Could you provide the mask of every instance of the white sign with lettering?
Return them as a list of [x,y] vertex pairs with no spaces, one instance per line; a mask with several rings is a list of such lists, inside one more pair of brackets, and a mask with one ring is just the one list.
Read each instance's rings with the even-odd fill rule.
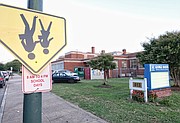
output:
[[139,90],[144,91],[144,101],[147,102],[148,102],[147,87],[147,80],[145,77],[143,80],[130,78],[129,81],[130,95],[131,100],[132,98],[133,90]]
[[51,90],[52,88],[52,81],[51,70],[51,66],[50,64],[43,70],[42,71],[42,72],[38,74],[33,74],[23,66],[22,67],[22,89],[23,93],[27,93],[42,92],[46,92]]

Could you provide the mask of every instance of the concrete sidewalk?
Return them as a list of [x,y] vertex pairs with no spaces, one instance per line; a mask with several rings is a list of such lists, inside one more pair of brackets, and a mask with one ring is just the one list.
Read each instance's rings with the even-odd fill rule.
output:
[[[42,123],[107,123],[107,122],[84,110],[79,108],[79,107],[72,104],[66,101],[61,98],[50,92],[46,92],[42,93]],[[21,76],[15,74],[8,82],[7,84],[7,88],[4,97],[4,106],[0,106],[4,108],[3,109],[2,123],[22,123],[23,121],[23,94],[21,90]]]

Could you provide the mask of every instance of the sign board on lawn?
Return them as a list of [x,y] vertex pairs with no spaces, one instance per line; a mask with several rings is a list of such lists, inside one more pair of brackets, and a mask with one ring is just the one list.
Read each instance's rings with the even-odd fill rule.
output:
[[104,79],[104,71],[101,71],[97,69],[92,69],[91,67],[91,80],[94,79]]
[[23,66],[22,67],[22,89],[23,93],[27,93],[40,92],[46,92],[51,90],[52,88],[52,80],[51,69],[51,65],[49,64],[41,73],[37,75],[38,74],[33,74]]
[[131,100],[132,98],[133,90],[139,90],[144,92],[144,101],[147,102],[148,101],[147,90],[147,80],[145,77],[143,80],[139,79],[136,79],[130,78],[129,81],[130,95]]
[[145,64],[145,66],[144,77],[147,78],[147,82],[148,90],[153,90],[157,89],[170,87],[169,80],[169,65],[167,64]]

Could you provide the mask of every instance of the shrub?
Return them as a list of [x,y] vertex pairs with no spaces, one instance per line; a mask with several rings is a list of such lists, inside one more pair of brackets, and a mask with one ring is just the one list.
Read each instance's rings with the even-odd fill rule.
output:
[[167,98],[164,98],[158,102],[161,104],[167,106],[171,106],[173,104],[173,100],[171,100]]
[[132,97],[133,100],[140,102],[144,102],[144,92],[143,91],[133,90]]
[[[144,91],[134,90],[133,89],[132,98],[134,100],[140,102],[144,102]],[[148,101],[151,102],[155,102],[157,98],[157,95],[155,94],[156,93],[148,92]]]
[[155,102],[157,98],[157,97],[156,93],[150,92],[148,92],[148,101],[151,102]]

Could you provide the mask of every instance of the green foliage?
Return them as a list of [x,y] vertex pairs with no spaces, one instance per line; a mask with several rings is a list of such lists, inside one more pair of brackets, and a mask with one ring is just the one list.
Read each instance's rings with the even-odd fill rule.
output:
[[11,66],[13,69],[13,71],[19,71],[21,66],[23,65],[17,60],[13,60],[13,61],[6,63],[5,66],[6,70],[10,70]]
[[149,42],[146,42],[142,44],[144,51],[140,53],[137,54],[137,58],[139,59],[140,63],[145,64],[160,64],[164,63],[169,64],[170,68],[171,76],[175,83],[173,84],[178,85],[180,85],[180,48],[180,32],[166,32],[166,34],[162,35],[161,35],[157,38],[153,38],[149,39]]
[[97,116],[102,118],[106,120],[107,122],[112,123],[180,123],[180,117],[179,113],[180,109],[179,104],[180,106],[180,93],[178,92],[172,92],[172,95],[167,99],[171,100],[170,102],[170,106],[167,106],[163,104],[158,104],[157,102],[153,103],[141,103],[134,101],[130,101],[129,98],[130,94],[129,93],[129,78],[112,78],[108,80],[111,84],[111,88],[102,88],[98,87],[99,83],[103,80],[82,80],[76,84],[58,83],[53,84],[52,92],[66,100],[77,105],[85,110],[89,111]]
[[[144,92],[142,91],[137,90],[133,90],[132,97],[133,100],[140,102],[144,102]],[[157,98],[157,95],[155,93],[149,92],[148,93],[148,101],[151,102],[155,102]]]
[[0,63],[0,69],[1,71],[5,70],[5,68],[4,64]]
[[148,93],[148,101],[151,102],[156,102],[157,100],[157,95],[155,93],[149,92]]
[[89,64],[91,68],[100,70],[104,70],[105,74],[105,78],[104,85],[107,84],[105,82],[107,81],[107,77],[108,73],[109,70],[114,69],[116,68],[116,64],[112,61],[114,61],[114,57],[112,55],[108,54],[101,54],[101,55],[97,57],[94,59],[93,59],[86,64]]
[[133,100],[140,102],[144,102],[144,92],[142,91],[133,90],[132,97]]
[[93,59],[89,62],[88,63],[93,69],[104,70],[105,71],[106,70],[115,69],[116,68],[116,64],[112,61],[114,61],[114,57],[112,55],[108,54],[101,54],[101,55],[94,59]]
[[168,98],[164,98],[160,100],[159,99],[159,104],[161,104],[167,106],[171,106],[173,104],[173,100],[172,100]]

